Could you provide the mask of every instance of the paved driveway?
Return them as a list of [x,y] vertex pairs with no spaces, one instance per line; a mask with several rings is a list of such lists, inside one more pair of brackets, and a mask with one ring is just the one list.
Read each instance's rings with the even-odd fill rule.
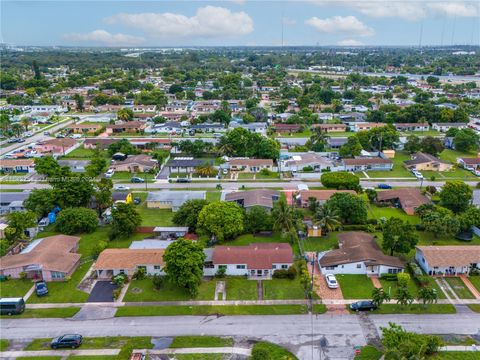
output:
[[87,302],[114,302],[113,295],[113,291],[116,289],[117,285],[111,284],[111,281],[97,281],[91,292]]

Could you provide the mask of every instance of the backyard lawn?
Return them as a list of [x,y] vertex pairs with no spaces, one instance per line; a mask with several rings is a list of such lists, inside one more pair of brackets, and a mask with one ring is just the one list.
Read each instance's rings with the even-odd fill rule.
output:
[[348,275],[340,274],[335,276],[340,285],[342,293],[345,299],[370,299],[374,288],[373,284],[370,278],[365,275]]
[[234,240],[230,241],[228,241],[228,245],[231,246],[244,246],[248,245],[252,243],[275,242],[288,242],[288,240],[287,239],[282,237],[280,233],[273,233],[272,236],[262,236],[258,235],[256,236],[252,234],[245,234],[238,237]]
[[[93,149],[86,149],[82,146],[63,156],[62,157],[61,159],[88,159],[92,158],[95,152]],[[101,154],[106,158],[108,157],[108,153],[105,149],[99,153]]]
[[305,299],[305,292],[300,282],[299,276],[296,276],[296,278],[292,280],[288,279],[275,279],[263,281],[263,291],[265,300],[273,300],[296,299]]
[[148,208],[144,205],[136,206],[137,211],[141,215],[142,219],[142,226],[174,226],[172,220],[174,213],[169,209],[158,209]]
[[[132,280],[128,290],[124,298],[124,302],[153,301],[175,301],[190,300],[191,298],[190,294],[184,289],[180,288],[174,284],[166,281],[161,289],[157,291],[153,286],[152,278],[147,278],[142,280]],[[195,300],[214,300],[215,282],[216,281],[206,280],[201,283],[198,290],[198,294]]]
[[447,282],[452,288],[460,299],[475,299],[474,295],[473,295],[460,278],[454,277],[444,277]]
[[305,252],[319,252],[329,250],[334,248],[338,243],[337,236],[338,232],[329,232],[326,236],[320,237],[311,237],[301,240],[301,244],[302,248]]
[[0,282],[0,297],[4,298],[5,297],[23,297],[34,284],[31,279],[20,280],[22,279],[10,279],[6,281]]
[[392,217],[402,218],[400,219],[407,221],[412,224],[417,224],[421,222],[418,216],[408,215],[401,209],[393,207],[378,207],[374,205],[370,204],[368,207],[369,210],[368,215],[369,218],[373,218],[378,220],[382,218],[388,219]]

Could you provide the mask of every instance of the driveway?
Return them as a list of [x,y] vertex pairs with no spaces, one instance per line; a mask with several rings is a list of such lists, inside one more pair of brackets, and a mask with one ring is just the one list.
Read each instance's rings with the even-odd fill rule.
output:
[[87,302],[113,302],[114,300],[113,295],[113,291],[116,289],[117,285],[113,284],[109,281],[97,281],[91,292]]

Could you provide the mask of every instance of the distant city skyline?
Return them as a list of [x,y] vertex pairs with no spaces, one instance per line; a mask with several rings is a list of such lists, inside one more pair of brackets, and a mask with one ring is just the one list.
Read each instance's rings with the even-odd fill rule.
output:
[[203,1],[27,1],[2,0],[1,5],[1,42],[22,46],[119,46],[123,47],[176,46],[333,46],[373,46],[480,45],[480,2],[455,0],[451,1],[382,1],[378,0],[348,1],[315,0],[301,1],[251,1],[247,0]]

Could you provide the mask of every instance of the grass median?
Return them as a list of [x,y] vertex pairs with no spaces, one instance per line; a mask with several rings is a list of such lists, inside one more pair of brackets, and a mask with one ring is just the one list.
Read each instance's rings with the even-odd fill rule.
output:
[[205,348],[214,347],[233,347],[233,339],[230,337],[201,336],[176,336],[173,340],[169,347],[172,348],[188,348],[207,347]]
[[22,318],[68,318],[74,316],[80,309],[80,307],[67,307],[65,308],[57,308],[35,309],[26,309],[22,314],[16,315],[10,315],[12,316],[4,315],[0,316],[1,319],[5,319],[9,318],[13,319]]
[[[456,313],[455,307],[450,304],[429,304],[425,306],[421,304],[415,304],[403,306],[398,304],[383,304],[380,308],[374,311],[368,313],[375,314],[452,314]],[[349,306],[347,304],[347,308],[350,312]]]
[[[147,316],[169,316],[190,315],[197,316],[220,315],[283,315],[304,314],[308,313],[307,305],[240,305],[208,306],[125,306],[118,309],[114,317]],[[325,306],[317,303],[314,307],[314,313],[324,313],[326,310]]]
[[[83,342],[79,349],[81,350],[92,349],[121,349],[128,346],[133,346],[140,349],[148,349],[152,348],[151,339],[150,337],[84,337]],[[51,338],[40,338],[32,341],[24,350],[50,350]]]

